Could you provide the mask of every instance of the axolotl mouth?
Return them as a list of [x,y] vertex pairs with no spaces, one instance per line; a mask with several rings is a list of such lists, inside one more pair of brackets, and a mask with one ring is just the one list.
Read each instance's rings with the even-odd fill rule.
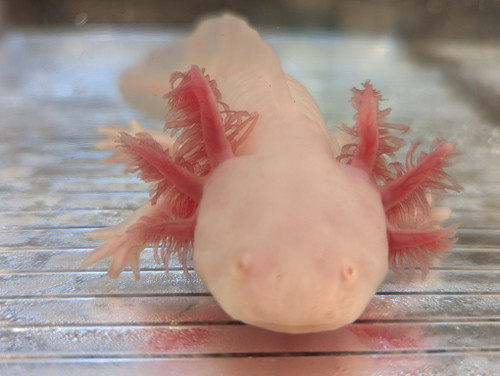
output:
[[411,144],[404,163],[393,160],[396,153],[406,142],[397,135],[408,131],[407,126],[387,122],[390,109],[380,109],[381,94],[366,81],[361,89],[354,88],[351,102],[356,112],[354,126],[342,125],[339,130],[346,136],[334,139],[312,97],[298,81],[284,73],[276,53],[243,21],[230,14],[204,21],[182,47],[157,52],[138,67],[125,71],[121,81],[122,94],[130,103],[149,112],[154,106],[153,94],[166,99],[153,113],[166,113],[164,132],[148,129],[133,121],[131,130],[109,127],[101,129],[109,139],[99,144],[104,148],[118,148],[109,161],[127,164],[127,171],[134,172],[151,185],[151,199],[123,224],[89,234],[105,241],[88,256],[83,267],[112,256],[108,274],[115,279],[127,265],[139,276],[139,256],[146,245],[152,245],[167,267],[170,256],[177,255],[187,271],[187,260],[192,254],[196,271],[224,310],[235,319],[272,330],[294,333],[335,329],[354,321],[363,311],[390,267],[399,275],[421,266],[424,275],[434,259],[453,246],[456,226],[442,227],[442,212],[435,206],[443,191],[463,189],[445,171],[455,154],[455,145],[444,140],[435,140],[429,151],[416,154],[419,143]]

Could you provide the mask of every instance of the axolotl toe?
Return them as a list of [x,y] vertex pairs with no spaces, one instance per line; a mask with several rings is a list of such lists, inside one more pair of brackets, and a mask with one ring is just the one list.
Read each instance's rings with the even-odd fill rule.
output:
[[[428,151],[415,156],[418,142],[410,146],[405,163],[394,161],[394,154],[406,143],[397,134],[407,132],[408,127],[386,122],[390,109],[379,109],[381,96],[368,81],[353,90],[352,103],[357,112],[354,126],[340,126],[349,141],[337,147],[315,102],[303,86],[283,72],[276,53],[243,21],[231,15],[205,20],[183,46],[154,52],[143,64],[123,73],[121,87],[125,100],[151,114],[166,117],[164,133],[153,132],[135,124],[132,131],[104,127],[108,139],[116,139],[118,151],[111,161],[125,163],[129,172],[138,172],[142,179],[151,183],[151,199],[128,220],[120,225],[89,234],[105,240],[84,262],[84,266],[112,256],[109,274],[115,279],[127,265],[139,276],[139,255],[146,246],[152,245],[167,267],[169,256],[176,254],[184,265],[192,255],[195,270],[222,308],[234,319],[275,331],[298,333],[335,329],[355,321],[366,307],[391,266],[396,273],[412,272],[418,264],[425,273],[433,259],[452,247],[456,226],[442,227],[443,217],[434,205],[441,191],[462,189],[444,170],[456,152],[453,143],[437,139]],[[157,95],[166,93],[164,106],[160,108]],[[164,59],[175,51],[177,59]]]

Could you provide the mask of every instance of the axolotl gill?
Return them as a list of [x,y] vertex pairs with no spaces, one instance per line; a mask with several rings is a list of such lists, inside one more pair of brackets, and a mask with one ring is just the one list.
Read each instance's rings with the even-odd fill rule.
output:
[[342,145],[328,129],[319,108],[304,86],[283,71],[277,54],[246,22],[230,14],[202,21],[188,40],[155,51],[141,63],[121,74],[120,85],[125,100],[150,115],[166,119],[164,131],[151,130],[134,121],[129,131],[119,127],[104,127],[100,130],[107,136],[98,146],[117,151],[107,161],[126,164],[126,168],[151,184],[151,199],[127,220],[116,226],[92,232],[89,236],[106,240],[86,258],[83,267],[112,256],[108,274],[115,279],[128,265],[139,278],[139,255],[146,246],[153,246],[167,268],[170,256],[176,254],[185,267],[189,257],[193,257],[194,269],[222,308],[234,319],[274,331],[301,333],[336,329],[352,322],[362,313],[391,267],[399,275],[421,266],[424,275],[433,260],[453,245],[456,226],[442,227],[447,211],[434,205],[442,192],[448,190],[461,191],[460,185],[444,171],[455,154],[455,145],[444,140],[435,140],[429,152],[416,153],[419,143],[410,145],[405,164],[395,161],[393,156],[406,142],[398,135],[407,132],[407,126],[386,122],[391,109],[380,109],[381,94],[367,81],[359,88],[354,88],[351,102],[357,112],[354,126],[341,125]]

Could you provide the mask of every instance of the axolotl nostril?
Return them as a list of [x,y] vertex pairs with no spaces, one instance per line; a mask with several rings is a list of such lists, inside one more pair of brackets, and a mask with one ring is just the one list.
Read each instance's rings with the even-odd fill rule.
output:
[[440,192],[446,190],[460,191],[461,187],[444,171],[455,154],[455,145],[443,140],[436,140],[429,151],[415,155],[418,142],[410,147],[404,164],[394,160],[394,154],[406,143],[397,134],[407,132],[408,127],[385,121],[391,110],[378,108],[382,96],[366,81],[360,89],[353,89],[352,103],[357,112],[354,125],[339,127],[349,141],[335,142],[314,100],[301,84],[283,72],[276,53],[243,21],[230,14],[203,21],[185,44],[156,51],[140,65],[125,72],[121,79],[121,89],[126,100],[150,114],[166,118],[164,132],[150,130],[133,121],[130,131],[110,127],[101,129],[109,139],[100,145],[111,149],[116,138],[117,152],[110,161],[125,163],[129,172],[138,172],[142,179],[151,183],[151,199],[130,218],[120,225],[90,233],[94,237],[106,240],[84,260],[84,266],[112,256],[109,275],[115,279],[127,265],[139,276],[139,255],[146,246],[152,245],[167,267],[170,255],[176,254],[183,263],[192,255],[196,272],[225,311],[235,319],[271,330],[296,333],[336,329],[353,321],[361,314],[391,267],[399,274],[418,265],[426,272],[432,260],[453,246],[455,226],[442,227],[443,218],[435,204]]

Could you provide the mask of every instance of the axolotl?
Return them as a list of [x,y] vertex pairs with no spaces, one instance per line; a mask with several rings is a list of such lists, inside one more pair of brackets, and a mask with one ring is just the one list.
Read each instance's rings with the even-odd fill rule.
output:
[[146,246],[152,246],[168,268],[168,258],[175,253],[184,265],[192,257],[195,271],[224,310],[234,319],[274,331],[301,333],[336,329],[352,322],[362,313],[390,268],[399,274],[421,267],[425,274],[434,258],[452,247],[456,225],[441,226],[446,210],[435,206],[441,192],[447,190],[461,191],[460,185],[444,171],[456,153],[454,144],[444,140],[436,140],[429,151],[415,155],[419,144],[415,142],[409,149],[405,163],[394,161],[394,154],[406,143],[398,134],[407,132],[408,127],[387,122],[390,109],[380,109],[381,94],[368,81],[353,89],[352,104],[356,111],[355,124],[339,127],[346,137],[337,138],[328,129],[319,108],[305,87],[283,71],[277,53],[244,21],[232,15],[226,14],[202,22],[186,41],[154,52],[139,65],[124,72],[119,83],[125,100],[149,114],[166,118],[164,131],[151,130],[134,121],[130,130],[118,127],[104,127],[101,131],[108,136],[99,146],[117,150],[109,161],[125,163],[129,172],[137,172],[144,181],[151,183],[150,200],[122,224],[90,233],[92,237],[106,240],[84,260],[84,267],[108,257],[113,257],[108,273],[114,279],[129,265],[139,278],[139,255]]

